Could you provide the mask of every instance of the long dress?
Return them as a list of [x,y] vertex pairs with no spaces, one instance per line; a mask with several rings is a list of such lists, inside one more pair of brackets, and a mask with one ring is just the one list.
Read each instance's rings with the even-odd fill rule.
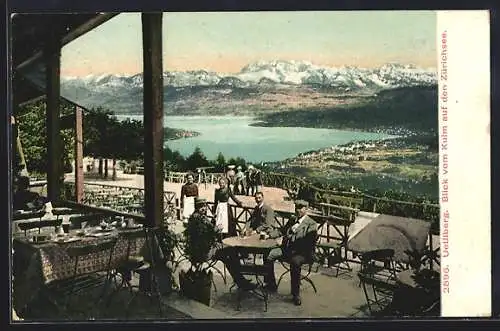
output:
[[199,196],[198,195],[198,186],[194,183],[190,184],[186,184],[182,186],[181,190],[182,212],[182,216],[184,219],[188,219],[194,211],[194,198]]
[[231,209],[228,203],[230,197],[237,205],[241,205],[241,203],[228,188],[220,189],[222,188],[216,188],[214,196],[214,212],[216,224],[222,228],[222,234],[228,236],[233,236],[237,235],[236,224],[236,219],[234,221]]

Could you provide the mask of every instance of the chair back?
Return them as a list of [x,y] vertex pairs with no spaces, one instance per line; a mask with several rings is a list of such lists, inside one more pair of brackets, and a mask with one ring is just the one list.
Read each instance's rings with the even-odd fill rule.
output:
[[42,211],[33,212],[21,213],[17,213],[13,214],[13,220],[17,221],[18,220],[23,220],[36,218],[40,218],[44,216],[45,215],[45,211],[41,210]]
[[39,228],[39,221],[32,221],[28,222],[21,222],[17,223],[18,228],[26,233],[26,231]]
[[28,230],[37,229],[40,231],[43,228],[50,227],[54,227],[61,226],[62,222],[62,219],[58,219],[52,218],[54,219],[48,219],[35,221],[27,222],[21,222],[17,224],[18,228],[22,231],[24,231],[25,236],[26,235]]
[[137,239],[142,238],[146,238],[146,233],[144,228],[139,228],[141,229],[128,230],[124,230],[120,231],[120,236],[127,241],[127,250],[126,255],[127,259],[130,258],[130,254],[132,246],[132,244],[136,242]]
[[394,262],[393,258],[395,253],[393,249],[379,249],[363,253],[361,257],[361,273],[368,271],[371,274],[375,273],[371,267],[375,266],[375,262],[383,263],[385,267],[381,268],[377,268],[381,271],[385,269],[391,273],[391,275],[395,276],[395,269]]
[[52,227],[57,227],[62,225],[62,219],[43,219],[38,222],[39,224],[39,228]]
[[86,244],[88,245],[70,247],[67,249],[67,253],[70,257],[75,259],[73,274],[75,276],[77,273],[79,261],[81,261],[81,258],[94,254],[105,252],[109,252],[106,271],[109,273],[113,254],[116,243],[119,238],[115,237],[98,243]]

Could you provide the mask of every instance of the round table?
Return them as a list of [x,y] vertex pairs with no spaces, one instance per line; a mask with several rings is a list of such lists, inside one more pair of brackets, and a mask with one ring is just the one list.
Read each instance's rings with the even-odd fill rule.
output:
[[226,238],[222,241],[224,246],[229,247],[251,248],[258,249],[268,250],[279,247],[279,239],[260,239],[260,234],[254,234],[249,236],[243,237],[235,236]]

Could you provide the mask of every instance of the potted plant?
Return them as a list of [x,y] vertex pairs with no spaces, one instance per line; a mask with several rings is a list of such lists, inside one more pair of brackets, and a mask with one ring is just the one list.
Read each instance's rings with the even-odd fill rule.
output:
[[413,300],[415,311],[412,312],[415,316],[439,314],[440,305],[440,273],[424,264],[432,258],[432,251],[427,248],[421,251],[406,251],[406,253],[409,257],[409,265],[413,272],[413,276],[412,277],[417,285],[416,288],[419,289],[418,294],[413,296]]
[[180,291],[182,295],[208,305],[210,305],[212,279],[213,275],[211,269],[214,263],[210,256],[210,252],[217,246],[220,238],[220,230],[202,217],[191,217],[185,226],[184,234],[184,257],[190,262],[190,268],[186,271],[180,271],[179,276]]

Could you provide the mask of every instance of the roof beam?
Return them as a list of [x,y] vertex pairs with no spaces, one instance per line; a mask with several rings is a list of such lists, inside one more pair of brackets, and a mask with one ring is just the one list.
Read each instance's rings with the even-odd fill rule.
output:
[[[109,20],[120,13],[98,13],[97,16],[83,24],[72,30],[67,34],[60,40],[61,47],[69,43],[79,37],[95,28]],[[28,66],[43,57],[43,51],[39,51],[24,61],[14,69],[18,70]],[[64,15],[69,15],[68,13]]]
[[109,20],[120,13],[99,13],[96,17],[79,26],[75,29],[70,31],[68,34],[63,37],[61,41],[61,45],[63,46],[74,40],[84,34],[90,31]]

